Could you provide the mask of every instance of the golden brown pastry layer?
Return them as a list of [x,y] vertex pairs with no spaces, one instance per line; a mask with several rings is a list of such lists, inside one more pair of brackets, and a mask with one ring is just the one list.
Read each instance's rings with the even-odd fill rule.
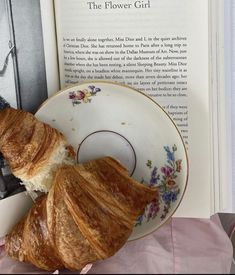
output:
[[16,225],[10,234],[6,237],[6,250],[9,256],[21,261],[31,262],[38,267],[47,270],[53,270],[63,268],[67,268],[71,270],[78,270],[84,267],[86,264],[110,257],[115,253],[124,245],[131,233],[136,219],[144,210],[145,206],[157,197],[157,191],[148,187],[142,185],[128,176],[127,170],[111,157],[107,157],[88,162],[86,164],[73,166],[65,165],[57,170],[52,187],[48,194],[40,197],[25,218]]
[[[50,174],[56,167],[56,165],[67,161],[71,152],[71,148],[67,149],[68,145],[63,135],[57,130],[44,123],[39,121],[30,113],[24,111],[11,108],[0,110],[0,150],[5,158],[8,162],[13,174],[23,181],[27,182],[28,186],[27,186],[30,190],[30,181],[33,189],[47,192],[49,190],[51,183],[46,182],[47,176],[49,181],[51,176]],[[61,159],[58,159],[61,155]]]

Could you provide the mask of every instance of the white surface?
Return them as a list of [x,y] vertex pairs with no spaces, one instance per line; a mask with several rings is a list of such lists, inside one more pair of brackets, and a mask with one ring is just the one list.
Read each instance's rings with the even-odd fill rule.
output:
[[232,6],[231,10],[232,20],[231,27],[232,25],[232,35],[231,33],[232,38],[231,49],[232,47],[231,56],[231,87],[232,95],[231,99],[232,119],[232,164],[233,192],[232,190],[233,198],[233,211],[235,211],[235,183],[234,185],[235,179],[235,49],[234,51],[235,47],[235,1],[233,0],[232,1]]
[[55,22],[54,13],[53,0],[40,0],[41,14],[42,18],[42,22],[43,40],[44,46],[45,62],[46,68],[47,84],[48,96],[50,96],[55,93],[59,90],[59,72],[57,58],[57,45],[56,41]]
[[2,237],[6,235],[12,228],[26,213],[31,206],[32,204],[32,200],[29,195],[26,194],[26,192],[23,192],[10,197],[0,200],[0,237]]
[[225,77],[225,70],[228,66],[227,62],[230,60],[228,56],[230,45],[227,40],[229,32],[230,20],[229,16],[231,8],[222,0],[218,0],[216,1],[211,1],[212,7],[210,27],[211,41],[210,47],[211,51],[211,85],[210,89],[211,105],[211,141],[213,159],[212,184],[212,198],[214,198],[214,202],[212,214],[219,212],[225,209],[231,208],[231,200],[229,199],[231,192],[230,184],[231,172],[228,168],[231,163],[228,158],[230,150],[229,142],[230,110],[228,101],[230,89],[224,83],[229,84],[228,77],[228,73]]
[[77,157],[78,162],[81,163],[98,158],[107,156],[111,156],[118,160],[125,166],[128,171],[130,176],[132,174],[135,168],[136,162],[135,153],[133,148],[129,142],[122,136],[117,133],[109,131],[99,131],[94,133],[93,133],[84,139],[80,145]]

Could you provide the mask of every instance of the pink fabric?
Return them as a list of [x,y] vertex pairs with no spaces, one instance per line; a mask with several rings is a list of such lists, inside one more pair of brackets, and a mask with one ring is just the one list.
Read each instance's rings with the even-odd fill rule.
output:
[[[231,265],[233,250],[232,245],[227,235],[221,226],[219,218],[216,214],[209,220],[203,219],[190,219],[174,218],[154,233],[142,239],[128,243],[117,253],[111,258],[97,263],[93,265],[89,272],[90,274],[111,273],[121,274],[122,273],[160,273],[179,274],[186,273],[190,274],[195,273],[212,273],[229,274]],[[19,263],[12,260],[5,256],[3,247],[0,253],[0,273],[39,273],[39,270],[30,265]],[[40,273],[46,273],[41,270]]]

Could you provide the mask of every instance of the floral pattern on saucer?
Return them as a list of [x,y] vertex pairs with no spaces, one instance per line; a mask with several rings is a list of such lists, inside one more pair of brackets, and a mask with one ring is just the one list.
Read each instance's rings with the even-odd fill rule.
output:
[[[181,171],[181,164],[182,160],[178,159],[176,161],[175,155],[176,150],[177,152],[177,146],[175,145],[171,148],[168,146],[163,146],[166,153],[167,160],[165,165],[161,167],[160,171],[155,165],[154,168],[151,160],[147,161],[146,165],[150,170],[150,179],[148,183],[142,178],[142,183],[152,187],[157,187],[158,193],[159,198],[157,198],[146,207],[144,214],[138,217],[135,226],[141,225],[145,219],[148,223],[152,219],[154,219],[158,214],[162,215],[160,217],[162,221],[167,217],[167,213],[168,214],[173,202],[177,201],[178,196],[180,193],[180,189],[178,185],[175,181],[178,175]],[[159,206],[163,203],[163,207]]]
[[88,88],[89,89],[79,90],[69,92],[69,99],[73,101],[72,102],[73,106],[83,103],[90,103],[92,99],[91,98],[91,97],[96,95],[97,93],[101,91],[101,89],[96,87],[93,85],[89,85]]

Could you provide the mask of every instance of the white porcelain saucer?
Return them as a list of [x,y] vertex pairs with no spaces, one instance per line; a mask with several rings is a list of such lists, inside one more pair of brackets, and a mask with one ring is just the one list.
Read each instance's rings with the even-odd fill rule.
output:
[[186,150],[178,130],[174,123],[161,107],[154,101],[142,93],[129,87],[109,82],[96,81],[87,83],[82,83],[64,90],[47,100],[36,113],[36,117],[61,131],[77,152],[77,160],[81,163],[95,158],[109,155],[117,159],[128,169],[130,176],[144,184],[159,187],[160,199],[154,201],[146,207],[144,214],[137,219],[135,227],[129,240],[138,239],[152,232],[158,228],[173,215],[180,203],[186,188],[188,176],[188,163]]

